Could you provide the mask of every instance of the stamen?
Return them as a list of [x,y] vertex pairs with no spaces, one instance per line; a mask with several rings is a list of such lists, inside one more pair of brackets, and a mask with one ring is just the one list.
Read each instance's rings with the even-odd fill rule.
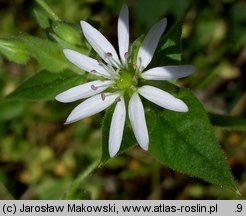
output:
[[121,100],[120,96],[119,98],[118,96],[115,100],[115,102],[120,102]]
[[94,70],[89,71],[93,74],[100,76],[102,76],[108,78],[110,77],[108,76],[103,74],[95,70]]
[[97,60],[98,64],[101,66],[103,66],[104,65],[102,61],[101,60]]
[[140,56],[139,61],[138,70],[141,72],[143,69],[142,62],[142,58]]
[[[105,65],[102,61],[98,60],[97,60],[99,65],[103,67],[104,69],[108,71],[110,75],[114,78],[118,78],[119,76],[117,72],[116,73],[114,69],[111,65],[107,64],[109,65]],[[106,54],[107,56],[107,53]],[[110,58],[111,60],[111,57]]]
[[132,65],[134,70],[136,70],[137,66],[138,65],[134,63],[133,65]]
[[105,53],[105,54],[111,64],[115,66],[120,68],[121,66],[121,64],[114,59],[112,53],[110,52],[109,52]]
[[104,93],[101,93],[101,97],[103,101],[105,100],[106,96]]
[[138,78],[135,74],[133,77],[133,81],[137,84],[138,80]]
[[132,85],[130,88],[132,91],[136,91],[138,89],[136,87]]
[[105,54],[109,57],[112,57],[113,56],[112,53],[108,52]]
[[129,53],[127,51],[124,55],[124,58],[127,60],[129,56]]
[[95,91],[99,88],[94,85],[91,85],[91,89]]

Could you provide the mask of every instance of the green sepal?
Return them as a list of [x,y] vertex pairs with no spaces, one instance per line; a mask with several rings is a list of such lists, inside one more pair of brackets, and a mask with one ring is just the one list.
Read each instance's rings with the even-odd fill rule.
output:
[[64,21],[56,21],[52,23],[52,28],[55,34],[61,38],[63,40],[69,43],[70,44],[74,45],[78,45],[81,43],[82,35],[82,34],[79,28],[78,27]]
[[13,37],[9,38],[0,38],[0,53],[9,60],[19,64],[25,64],[30,58],[28,50],[25,44],[20,37]]

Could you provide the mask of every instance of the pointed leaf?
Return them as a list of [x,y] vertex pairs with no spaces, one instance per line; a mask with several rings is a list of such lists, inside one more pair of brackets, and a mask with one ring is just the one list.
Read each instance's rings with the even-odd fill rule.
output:
[[41,28],[45,29],[49,27],[50,27],[50,22],[49,17],[46,12],[42,9],[38,9],[40,8],[34,10],[34,14],[38,23]]
[[62,72],[58,74],[56,73],[52,73],[45,70],[42,71],[36,74],[24,82],[7,97],[8,99],[29,100],[54,100],[55,96],[60,93],[66,90],[83,82],[85,78],[83,77],[85,76],[78,75],[74,73],[67,70]]
[[155,127],[150,135],[150,151],[156,159],[157,159],[163,164],[177,171],[193,176],[201,178],[209,182],[237,191],[236,185],[222,151],[216,140],[213,130],[209,123],[209,120],[204,109],[199,101],[194,97],[190,91],[186,89],[181,89],[177,97],[184,101],[190,109],[187,113],[181,113],[158,109]]
[[71,67],[72,64],[70,64],[63,54],[62,50],[59,45],[55,43],[48,40],[45,40],[31,36],[24,36],[23,38],[23,42],[24,42],[31,56],[35,58],[44,68],[52,72],[59,72],[70,67]]
[[53,21],[61,20],[59,18],[55,13],[49,6],[45,1],[41,0],[35,0],[38,5],[39,5],[50,17]]
[[246,131],[246,120],[245,118],[241,118],[237,116],[222,115],[211,113],[209,113],[210,120],[211,124],[215,126],[220,127],[227,129],[243,131]]

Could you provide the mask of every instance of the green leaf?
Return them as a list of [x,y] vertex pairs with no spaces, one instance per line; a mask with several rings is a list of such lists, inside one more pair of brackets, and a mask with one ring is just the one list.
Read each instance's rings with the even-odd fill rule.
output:
[[246,129],[246,119],[245,119],[235,116],[219,115],[220,114],[209,113],[210,120],[212,125],[228,129],[236,130],[240,130],[245,131]]
[[23,41],[29,51],[31,56],[35,58],[44,68],[52,72],[59,72],[70,67],[71,64],[69,62],[64,56],[61,49],[58,44],[55,43],[48,40],[45,40],[31,36],[27,36],[29,35],[23,37]]
[[182,24],[183,23],[179,22],[171,28],[171,29],[168,33],[164,34],[159,43],[151,64],[152,65],[156,67],[159,66],[172,65],[176,65],[180,64],[181,58],[181,38],[182,28]]
[[1,53],[9,60],[15,62],[19,64],[25,64],[30,58],[28,51],[28,50],[22,40],[18,37],[14,37],[10,38],[4,38],[0,39],[0,53]]
[[41,9],[35,9],[34,12],[34,14],[38,23],[41,28],[45,29],[50,27],[50,21],[48,16],[45,11],[44,11]]
[[[102,152],[101,163],[103,163],[108,162],[106,161],[110,159],[108,148],[109,133],[111,121],[113,113],[115,106],[111,106],[111,107],[107,109],[103,120],[102,129]],[[118,155],[126,151],[132,147],[136,144],[136,141],[133,132],[132,132],[129,120],[127,119],[125,125],[123,137],[120,149],[118,153]]]
[[199,101],[198,101],[188,89],[181,89],[178,93],[177,97],[184,101],[188,106],[190,110],[186,113],[180,113],[167,110],[162,110],[157,107],[160,112],[155,112],[156,116],[155,121],[154,128],[150,134],[150,153],[163,164],[177,171],[193,176],[201,178],[207,181],[233,190],[238,191],[234,180],[222,151],[216,140],[213,129],[210,125],[206,112]]
[[52,73],[45,70],[42,71],[36,74],[24,82],[7,97],[8,99],[29,100],[54,100],[54,97],[61,92],[81,83],[85,80],[84,76],[79,75],[72,72],[68,70],[66,70],[58,74],[59,73]]
[[57,42],[62,48],[71,49],[78,52],[83,54],[88,55],[91,49],[86,43],[83,43],[82,46],[76,46],[71,44],[64,40],[63,40],[56,35],[51,33],[50,32],[50,36],[56,40]]
[[46,11],[46,12],[50,17],[51,18],[53,19],[51,20],[57,21],[61,20],[59,18],[55,13],[48,5],[45,1],[41,0],[36,0],[37,4],[45,11]]

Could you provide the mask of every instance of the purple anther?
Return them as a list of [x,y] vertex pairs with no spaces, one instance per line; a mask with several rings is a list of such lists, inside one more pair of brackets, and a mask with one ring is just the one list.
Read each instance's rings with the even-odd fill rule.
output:
[[138,78],[135,74],[135,76],[133,76],[133,80],[136,84],[138,82]]
[[120,96],[119,98],[118,96],[115,100],[115,102],[120,102],[121,100]]
[[105,100],[106,96],[104,93],[101,93],[101,97],[103,101]]
[[98,64],[101,66],[103,66],[103,64],[101,60],[97,60]]
[[91,89],[95,91],[99,88],[94,85],[91,85]]
[[111,52],[107,52],[106,54],[108,57],[112,57],[113,56]]
[[129,53],[127,51],[124,55],[124,58],[127,60],[129,56]]
[[136,91],[137,90],[135,86],[131,85],[133,86],[130,87],[132,91]]

